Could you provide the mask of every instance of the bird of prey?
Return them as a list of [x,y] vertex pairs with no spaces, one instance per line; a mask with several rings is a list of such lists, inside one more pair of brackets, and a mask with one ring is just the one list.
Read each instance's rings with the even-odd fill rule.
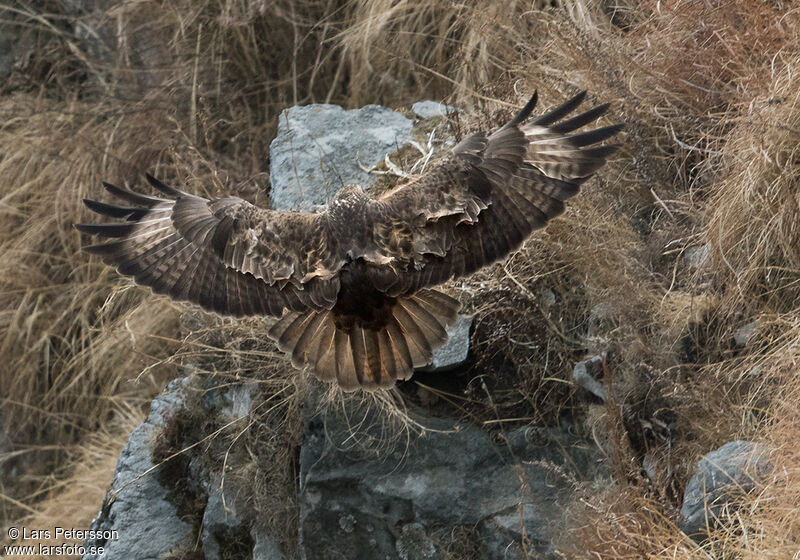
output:
[[446,342],[446,327],[456,319],[459,301],[431,287],[478,270],[517,249],[533,231],[564,211],[564,201],[578,193],[580,187],[619,146],[598,144],[612,137],[623,127],[614,125],[576,133],[606,112],[608,103],[566,119],[586,97],[584,91],[562,105],[527,123],[537,100],[536,93],[514,118],[490,134],[479,132],[465,138],[427,172],[373,199],[356,184],[342,187],[325,210],[315,213],[286,212],[260,208],[234,196],[209,200],[166,185],[148,175],[149,182],[163,197],[150,196],[104,183],[108,192],[125,202],[120,205],[84,200],[91,211],[120,220],[102,224],[75,224],[78,230],[113,240],[83,248],[155,292],[198,304],[206,310],[229,316],[268,315],[280,317],[268,332],[297,368],[309,367],[320,380],[336,381],[343,390],[389,388],[432,360],[432,351]]

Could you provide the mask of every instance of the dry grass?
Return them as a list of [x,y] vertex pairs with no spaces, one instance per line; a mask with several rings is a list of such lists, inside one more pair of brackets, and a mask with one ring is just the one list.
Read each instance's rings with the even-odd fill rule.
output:
[[[256,460],[241,467],[264,483],[257,495],[282,494],[298,433],[277,437],[280,430],[298,430],[301,387],[275,360],[259,322],[211,320],[190,336],[179,306],[149,295],[78,251],[82,239],[70,226],[84,215],[79,199],[100,192],[100,181],[138,183],[145,169],[205,194],[231,193],[265,202],[268,147],[281,109],[294,103],[331,102],[354,106],[372,102],[403,106],[422,98],[441,98],[466,109],[455,130],[493,125],[536,88],[546,106],[586,87],[593,101],[613,103],[611,120],[626,123],[625,147],[562,218],[508,260],[459,284],[463,304],[479,314],[473,343],[480,355],[465,393],[452,407],[481,424],[516,417],[530,423],[550,423],[566,412],[602,434],[615,466],[615,480],[608,492],[588,492],[572,507],[576,558],[789,558],[798,551],[800,480],[797,355],[800,266],[798,137],[800,130],[798,11],[785,2],[679,0],[451,3],[416,0],[261,0],[137,0],[82,14],[50,0],[33,9],[25,3],[0,3],[0,23],[17,31],[17,68],[0,87],[0,256],[0,375],[6,451],[0,458],[0,517],[5,522],[87,524],[88,509],[65,519],[81,480],[107,481],[124,434],[167,380],[188,363],[204,371],[260,381],[265,402],[283,403],[253,423],[241,439],[246,448],[265,448],[282,464],[264,473]],[[737,437],[769,443],[776,472],[700,546],[688,540],[674,526],[681,493],[697,458],[714,447]],[[568,380],[575,360],[607,348],[617,407],[585,407]],[[686,264],[686,249],[710,243],[710,260],[698,270]],[[665,409],[675,418],[675,429],[658,437],[640,426],[659,420]],[[372,403],[402,420],[406,417],[394,395]],[[737,328],[755,321],[756,332],[745,347],[732,341]],[[653,481],[640,475],[644,456],[657,472]],[[289,532],[293,518],[288,510],[280,523]],[[547,289],[555,296],[555,305],[543,304]],[[499,363],[512,373],[493,376]],[[126,427],[101,436],[110,425]]]
[[[84,539],[67,539],[62,536],[56,537],[54,527],[85,529],[89,527],[92,520],[97,514],[112,480],[118,457],[130,433],[145,418],[137,411],[120,412],[108,426],[97,430],[80,446],[73,450],[70,460],[75,466],[69,474],[43,487],[41,495],[35,497],[37,506],[25,520],[25,526],[30,528],[49,529],[51,538],[27,539],[23,544],[30,546],[81,546]],[[56,560],[65,556],[54,554],[39,557]]]

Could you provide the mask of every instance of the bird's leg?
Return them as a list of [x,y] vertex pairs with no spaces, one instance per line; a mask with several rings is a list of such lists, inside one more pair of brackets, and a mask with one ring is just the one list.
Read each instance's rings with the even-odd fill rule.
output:
[[424,173],[426,167],[434,152],[433,143],[435,133],[435,129],[431,131],[425,149],[412,139],[411,144],[421,152],[422,156],[421,158],[417,160],[411,168],[412,174],[416,168],[421,164],[420,173]]
[[434,152],[433,144],[435,133],[435,128],[429,136],[425,147],[413,139],[408,143],[421,153],[421,157],[412,165],[410,174],[404,171],[390,159],[388,153],[384,158],[384,163],[387,170],[379,170],[375,169],[377,165],[367,168],[360,160],[358,152],[356,154],[357,163],[360,169],[368,173],[376,175],[391,175],[407,179],[412,177],[415,170],[421,165],[419,173],[423,173]]
[[360,160],[358,152],[356,154],[357,164],[361,170],[367,173],[377,175],[392,175],[404,178],[408,178],[411,176],[403,171],[390,160],[388,154],[384,157],[384,162],[387,168],[385,171],[376,169],[377,164],[369,168],[366,167]]

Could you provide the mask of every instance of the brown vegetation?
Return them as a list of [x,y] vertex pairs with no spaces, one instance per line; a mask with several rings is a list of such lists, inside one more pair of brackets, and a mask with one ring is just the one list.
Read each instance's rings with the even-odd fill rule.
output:
[[[254,378],[271,394],[286,392],[284,419],[274,429],[298,428],[300,390],[289,370],[276,364],[260,321],[212,320],[191,336],[179,325],[182,307],[134,286],[79,250],[82,236],[70,226],[84,216],[80,199],[100,190],[100,181],[138,184],[146,170],[205,195],[227,192],[266,202],[269,146],[281,109],[294,103],[331,102],[353,107],[372,102],[401,107],[423,98],[441,98],[463,109],[456,131],[497,123],[536,88],[545,105],[553,105],[580,89],[588,89],[593,102],[612,102],[610,121],[626,123],[625,147],[559,219],[512,257],[463,283],[462,303],[479,313],[473,343],[479,356],[464,401],[442,393],[462,413],[487,426],[507,418],[542,424],[568,413],[602,435],[617,477],[609,489],[583,494],[571,510],[567,536],[575,558],[792,558],[800,539],[800,378],[797,374],[800,332],[800,14],[788,1],[598,0],[455,2],[416,0],[238,0],[95,2],[100,8],[86,13],[54,0],[34,9],[24,2],[0,2],[1,25],[15,34],[14,69],[0,84],[0,373],[3,448],[0,457],[0,517],[4,525],[21,522],[87,526],[113,473],[113,458],[152,397],[189,362],[220,375]],[[776,472],[701,546],[687,539],[675,525],[683,487],[700,455],[737,437],[768,443]],[[611,350],[606,379],[624,408],[581,405],[569,380],[574,361],[605,348]],[[272,437],[256,435],[275,446],[276,470],[291,471],[293,437]],[[750,322],[756,327],[746,345],[736,345],[733,333]],[[710,258],[696,267],[686,255],[707,243]],[[510,378],[492,380],[497,363],[512,364]],[[543,307],[540,294],[546,289],[555,294],[555,305]],[[641,474],[645,455],[657,475],[651,480]],[[666,435],[641,427],[674,423]],[[377,402],[402,416],[392,397]],[[600,304],[603,324],[588,335]],[[82,483],[93,483],[91,494],[75,495]],[[261,473],[258,480],[285,480]]]

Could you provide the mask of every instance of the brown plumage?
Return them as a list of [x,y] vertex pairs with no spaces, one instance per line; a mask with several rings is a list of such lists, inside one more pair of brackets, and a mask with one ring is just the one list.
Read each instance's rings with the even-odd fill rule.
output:
[[169,187],[148,175],[148,180],[164,197],[149,196],[106,184],[107,190],[127,205],[114,205],[85,200],[91,211],[123,220],[107,224],[78,224],[78,230],[116,240],[84,248],[155,292],[191,302],[223,315],[272,315],[280,318],[268,333],[299,369],[309,366],[320,379],[335,381],[345,390],[385,388],[412,375],[414,368],[430,363],[433,351],[447,340],[446,327],[456,319],[458,301],[430,287],[474,271],[497,260],[519,247],[533,231],[564,211],[564,201],[579,192],[579,185],[602,166],[618,145],[594,145],[618,133],[620,124],[580,133],[574,131],[598,119],[609,108],[605,104],[563,121],[584,99],[584,92],[528,124],[524,124],[536,104],[536,94],[515,118],[491,134],[477,133],[460,142],[433,170],[374,199],[352,184],[339,190],[326,211],[310,214],[262,209],[236,197],[209,200]]

